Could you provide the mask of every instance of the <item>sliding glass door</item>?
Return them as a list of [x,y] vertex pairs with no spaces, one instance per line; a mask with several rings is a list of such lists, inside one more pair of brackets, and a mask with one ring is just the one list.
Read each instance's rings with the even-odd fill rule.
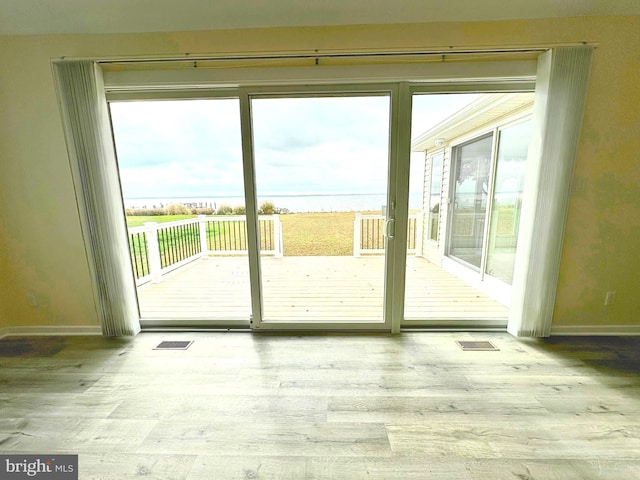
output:
[[239,98],[226,99],[110,102],[110,110],[129,234],[129,242],[142,326],[181,326],[214,323],[235,326],[248,325],[251,311],[240,123]]
[[489,184],[493,139],[491,134],[456,147],[453,152],[453,171],[451,220],[448,252],[450,256],[468,264],[479,270],[481,266],[483,248]]
[[[385,217],[382,213],[388,194],[390,94],[334,93],[290,96],[256,95],[251,97],[251,112],[256,190],[259,218],[277,217],[278,231],[259,229],[262,312],[262,327],[276,324],[343,324],[382,323],[384,318],[385,250]],[[272,235],[280,244],[279,255],[270,255],[265,250]]]
[[491,212],[488,232],[487,255],[485,273],[509,285],[512,285],[518,236],[522,207],[522,196],[524,191],[525,165],[527,157],[529,140],[531,133],[531,119],[499,130],[499,134],[496,169]]
[[[512,280],[529,127],[524,110],[532,99],[510,94],[413,94],[413,120],[400,99],[400,85],[241,88],[232,99],[111,102],[111,114],[129,226],[129,240],[143,326],[222,325],[272,329],[398,329],[402,313],[405,320],[458,321],[507,320],[508,308],[451,265],[462,265],[466,271],[507,284]],[[516,105],[520,120],[480,129],[467,117],[470,111],[483,121],[491,108],[499,115]],[[415,154],[405,166],[400,124],[413,124]],[[406,237],[396,230],[396,220],[406,219]],[[397,270],[406,261],[403,283]],[[397,202],[407,192],[407,205]]]
[[[524,186],[525,170],[532,120],[525,120],[495,129],[492,133],[457,146],[452,149],[452,159],[453,178],[451,185],[453,199],[449,219],[448,256],[478,273],[480,279],[488,278],[496,280],[508,287],[512,284]],[[501,284],[494,284],[498,289]]]

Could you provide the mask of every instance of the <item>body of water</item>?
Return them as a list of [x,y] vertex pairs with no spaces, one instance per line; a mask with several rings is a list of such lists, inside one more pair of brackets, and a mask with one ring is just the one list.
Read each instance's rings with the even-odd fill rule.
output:
[[[258,205],[265,201],[271,201],[278,209],[284,209],[291,213],[319,212],[368,211],[381,211],[386,202],[386,194],[342,194],[338,195],[277,195],[258,197]],[[239,196],[219,197],[175,197],[153,198],[135,198],[125,199],[125,207],[130,208],[161,208],[174,203],[181,203],[187,205],[218,208],[222,205],[227,205],[233,207],[244,205],[244,197]],[[410,196],[410,209],[419,209],[421,205],[421,196],[418,192]]]

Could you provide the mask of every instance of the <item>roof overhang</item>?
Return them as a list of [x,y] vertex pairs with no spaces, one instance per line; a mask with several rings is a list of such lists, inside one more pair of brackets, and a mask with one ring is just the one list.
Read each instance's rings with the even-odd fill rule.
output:
[[418,152],[430,150],[448,145],[451,141],[462,136],[466,133],[476,130],[516,113],[532,109],[534,98],[534,92],[521,92],[517,93],[500,93],[483,95],[465,107],[422,134],[412,140],[411,151]]

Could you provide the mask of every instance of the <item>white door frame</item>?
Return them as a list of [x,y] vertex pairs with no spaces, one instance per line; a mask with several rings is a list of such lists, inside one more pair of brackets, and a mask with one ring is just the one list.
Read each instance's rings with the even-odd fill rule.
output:
[[238,90],[240,96],[245,194],[248,236],[249,260],[252,311],[251,328],[256,331],[263,330],[295,330],[328,331],[332,330],[365,331],[391,331],[393,315],[393,294],[396,289],[396,269],[391,269],[389,258],[397,249],[396,245],[403,245],[406,250],[406,232],[404,236],[404,243],[394,235],[387,238],[385,250],[385,263],[383,303],[384,307],[382,320],[361,321],[330,319],[320,322],[309,322],[302,318],[298,321],[265,321],[263,304],[262,275],[260,264],[259,237],[257,226],[257,203],[256,180],[251,103],[252,98],[277,98],[363,95],[381,95],[388,96],[390,100],[389,126],[390,130],[387,188],[387,220],[388,230],[398,232],[398,228],[394,228],[394,216],[399,212],[395,178],[393,167],[397,162],[394,158],[403,150],[399,145],[398,121],[395,119],[400,109],[398,98],[399,88],[397,83],[384,84],[341,84],[310,86],[243,87]]

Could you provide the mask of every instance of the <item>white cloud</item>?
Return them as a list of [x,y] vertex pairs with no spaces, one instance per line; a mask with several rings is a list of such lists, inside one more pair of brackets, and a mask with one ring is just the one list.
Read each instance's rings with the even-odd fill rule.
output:
[[[313,193],[380,193],[386,191],[389,133],[389,97],[336,97],[257,99],[252,103],[255,157],[258,195]],[[194,197],[242,195],[243,190],[239,103],[237,99],[207,100],[116,102],[111,104],[113,124],[124,197]],[[413,136],[418,135],[474,99],[476,95],[420,95],[413,100]],[[412,164],[412,186],[420,188],[420,165]]]

